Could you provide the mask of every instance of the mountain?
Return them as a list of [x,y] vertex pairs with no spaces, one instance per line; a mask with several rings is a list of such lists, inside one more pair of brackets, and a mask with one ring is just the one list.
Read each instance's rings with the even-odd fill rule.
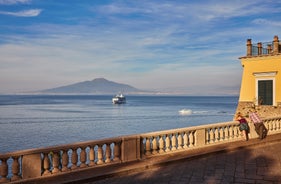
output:
[[136,88],[129,85],[118,83],[104,79],[105,78],[97,78],[91,81],[86,81],[73,84],[50,89],[48,89],[40,91],[42,93],[56,93],[73,94],[77,94],[81,93],[86,94],[115,94],[121,92],[127,94],[141,94],[149,92],[147,91],[141,90]]

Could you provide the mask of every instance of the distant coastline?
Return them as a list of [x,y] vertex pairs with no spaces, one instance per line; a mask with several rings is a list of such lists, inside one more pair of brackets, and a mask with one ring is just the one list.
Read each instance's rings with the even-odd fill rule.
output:
[[[165,97],[165,96],[169,97],[173,96],[184,97],[239,97],[239,95],[233,94],[215,94],[211,95],[201,94],[203,95],[197,94],[199,95],[192,94],[188,94],[170,93],[166,93],[162,92],[164,93],[131,93],[127,94],[123,93],[127,96],[161,96]],[[99,94],[81,93],[35,93],[29,92],[27,93],[0,93],[0,96],[14,96],[12,95],[19,96],[113,96],[117,95],[115,93],[109,94],[111,93],[105,94]]]
[[160,96],[238,96],[239,92],[237,91],[226,94],[227,93],[219,93],[219,90],[215,92],[207,92],[203,91],[196,93],[189,93],[183,89],[159,89],[160,90],[155,89],[151,90],[147,89],[140,89],[133,86],[127,84],[119,83],[102,78],[97,78],[90,81],[85,81],[67,85],[57,87],[53,88],[33,91],[24,91],[8,93],[0,93],[0,95],[115,95],[121,92],[126,95],[141,95],[145,96],[149,95]]

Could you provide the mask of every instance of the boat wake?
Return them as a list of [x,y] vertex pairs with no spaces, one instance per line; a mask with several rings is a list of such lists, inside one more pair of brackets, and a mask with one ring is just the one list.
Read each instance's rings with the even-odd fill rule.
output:
[[180,115],[191,115],[192,114],[192,110],[190,109],[183,109],[178,111]]

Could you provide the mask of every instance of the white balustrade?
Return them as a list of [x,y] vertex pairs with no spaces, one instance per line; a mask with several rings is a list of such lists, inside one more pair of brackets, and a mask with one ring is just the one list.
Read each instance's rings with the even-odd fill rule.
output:
[[[229,122],[213,124],[184,128],[149,133],[115,138],[77,143],[52,147],[18,151],[4,154],[0,154],[0,183],[4,183],[37,177],[57,175],[59,173],[64,173],[90,167],[102,166],[106,167],[115,164],[143,159],[163,154],[168,154],[171,152],[177,152],[225,143],[238,140],[242,137],[239,128],[239,123],[235,121]],[[274,134],[281,133],[281,117],[264,119],[264,124],[268,130],[268,134]],[[36,166],[38,171],[36,171],[34,176],[25,175],[28,171],[29,166]]]
[[281,133],[281,117],[276,117],[278,118],[272,118],[264,119],[264,124],[268,131],[269,136],[270,134]]

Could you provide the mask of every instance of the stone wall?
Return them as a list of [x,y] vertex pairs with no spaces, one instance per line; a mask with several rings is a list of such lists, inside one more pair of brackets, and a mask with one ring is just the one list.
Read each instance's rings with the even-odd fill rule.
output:
[[279,102],[278,101],[277,106],[263,105],[256,105],[251,101],[247,102],[238,102],[238,105],[235,113],[240,112],[245,116],[247,117],[250,110],[250,109],[255,108],[259,115],[263,118],[268,118],[277,117],[281,115],[281,102]]

